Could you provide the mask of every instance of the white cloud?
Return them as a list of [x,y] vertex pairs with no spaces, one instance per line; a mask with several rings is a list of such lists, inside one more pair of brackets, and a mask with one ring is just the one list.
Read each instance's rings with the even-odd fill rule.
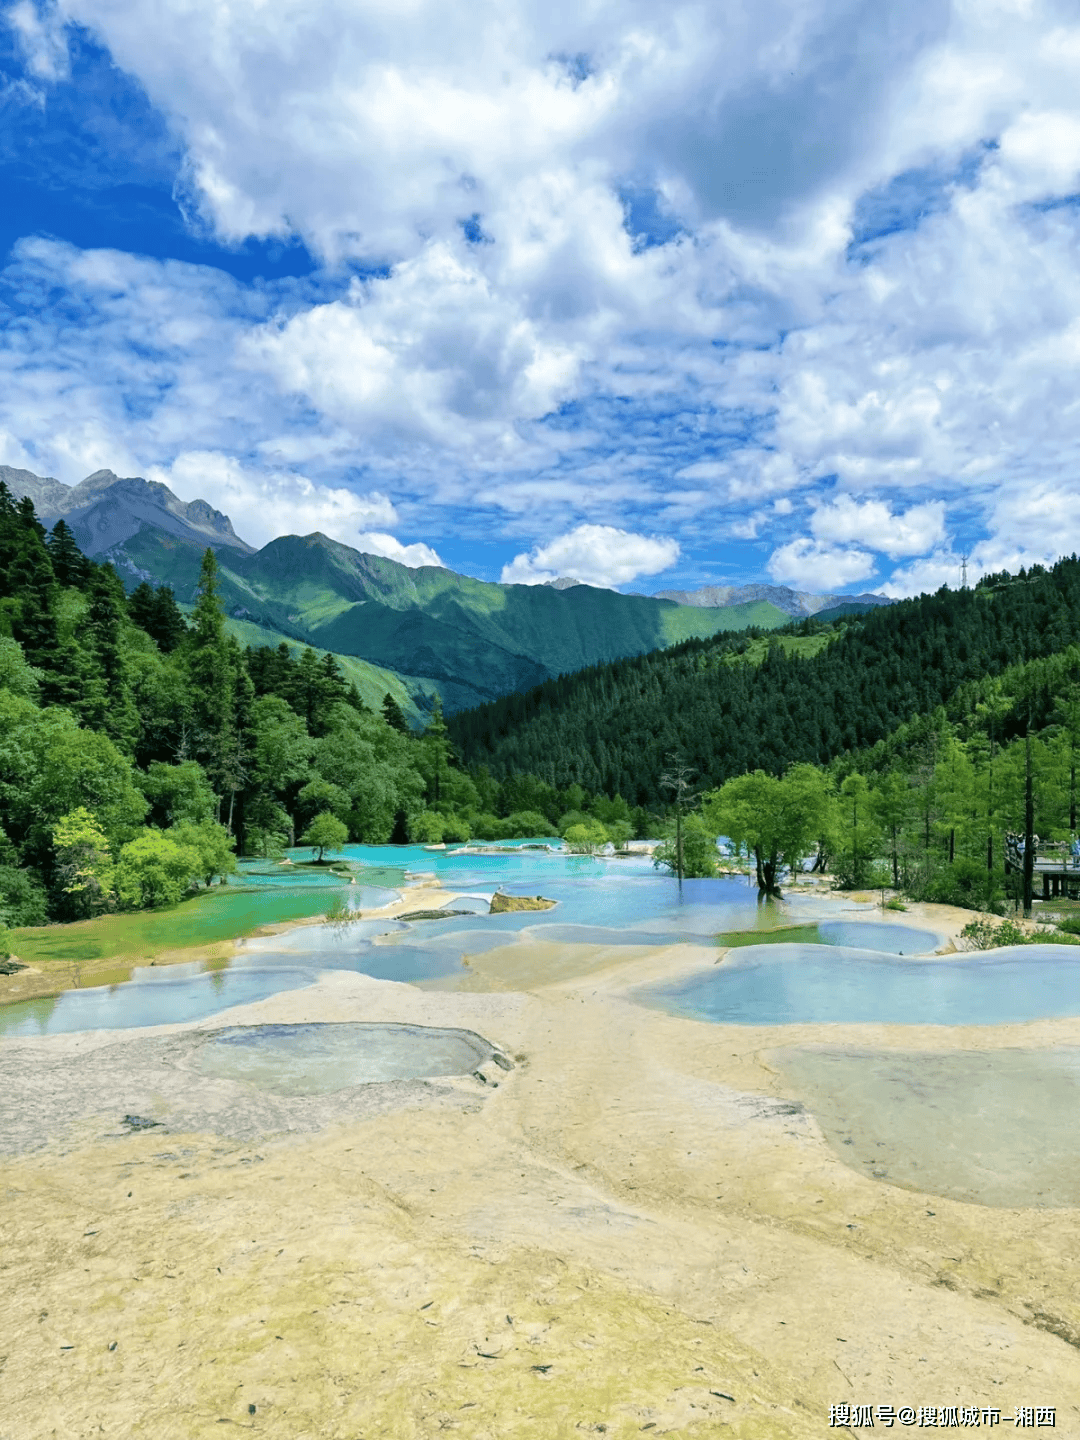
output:
[[[887,582],[879,587],[881,593],[894,598],[903,598],[924,593],[935,593],[943,584],[953,589],[960,588],[962,581],[961,558],[951,552],[939,550],[900,569],[894,571]],[[984,569],[969,559],[968,583],[972,585]]]
[[548,544],[518,555],[502,569],[501,582],[511,584],[538,584],[560,577],[573,578],[594,586],[611,588],[627,583],[639,576],[656,574],[674,564],[680,553],[680,547],[674,539],[632,533],[606,525],[584,524]]
[[874,559],[870,554],[857,548],[837,548],[803,537],[779,547],[772,553],[767,565],[768,574],[777,582],[814,593],[832,593],[856,582],[866,580],[875,573]]
[[47,3],[37,6],[30,0],[19,0],[3,12],[3,17],[16,34],[30,73],[38,79],[53,82],[68,78],[70,71],[70,59],[64,18],[54,5]]
[[[361,550],[360,540],[376,539],[394,546],[399,543],[390,536],[361,534],[372,524],[394,524],[398,516],[388,497],[377,492],[359,495],[348,489],[318,485],[301,475],[266,472],[246,468],[230,457],[212,452],[183,452],[167,467],[150,467],[146,477],[166,484],[183,500],[203,499],[234,519],[234,527],[241,538],[258,547],[283,534],[308,534],[318,531]],[[390,554],[390,550],[368,547],[373,553]],[[439,563],[419,560],[411,563]]]
[[[710,538],[769,531],[780,570],[865,579],[874,553],[912,562],[888,583],[912,584],[963,545],[987,559],[1078,545],[1068,490],[1080,468],[1080,28],[1073,8],[1048,0],[978,6],[962,0],[911,0],[884,25],[872,0],[721,0],[721,4],[480,0],[470,6],[370,0],[64,0],[60,10],[20,0],[9,11],[35,85],[63,83],[68,63],[62,16],[87,26],[149,94],[185,148],[184,203],[221,238],[297,234],[330,268],[317,283],[244,288],[207,269],[25,242],[4,278],[15,318],[0,337],[0,423],[29,467],[74,479],[101,464],[125,473],[184,473],[185,455],[218,455],[247,479],[218,478],[242,534],[281,521],[350,539],[404,528],[436,544],[448,508],[458,532],[483,524],[513,536],[523,574],[579,572],[527,549],[535,534],[575,535],[583,525],[669,533],[688,548]],[[641,250],[624,228],[624,206],[644,194],[666,242]],[[363,270],[351,287],[327,277],[340,260]],[[1029,518],[1023,497],[1036,494],[1054,523]]]
[[945,505],[943,501],[931,501],[912,506],[903,514],[894,514],[886,502],[869,500],[861,503],[848,496],[840,497],[815,509],[810,521],[811,532],[816,539],[843,544],[856,543],[886,554],[893,559],[927,552],[944,538]]
[[362,552],[376,555],[391,559],[411,568],[417,568],[426,566],[443,567],[443,563],[436,551],[420,541],[405,545],[389,534],[370,532],[359,535],[351,544]]
[[251,363],[271,370],[283,388],[309,396],[324,416],[359,431],[397,433],[453,446],[480,442],[486,431],[498,439],[509,420],[540,418],[572,392],[579,362],[574,346],[543,337],[520,304],[496,293],[488,280],[445,243],[433,243],[414,259],[402,263],[388,279],[354,282],[346,298],[317,306],[257,332],[246,344]]

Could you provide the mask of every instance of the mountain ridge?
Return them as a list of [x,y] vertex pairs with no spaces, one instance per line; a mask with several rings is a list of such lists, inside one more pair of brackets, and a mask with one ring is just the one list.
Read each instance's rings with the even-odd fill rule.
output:
[[828,594],[819,595],[795,590],[789,587],[760,584],[748,584],[740,586],[706,586],[693,591],[667,590],[655,592],[654,598],[667,599],[679,604],[695,608],[718,608],[755,601],[767,601],[793,617],[811,616],[841,605],[873,607],[895,603],[889,597],[872,593],[856,595]]
[[201,499],[183,503],[166,485],[140,477],[120,477],[107,468],[95,472],[71,488],[51,477],[39,477],[28,471],[0,465],[0,477],[18,500],[29,495],[42,522],[50,525],[64,518],[84,553],[96,559],[132,537],[142,524],[149,524],[181,538],[203,539],[205,543],[227,546],[253,553],[255,549],[235,534],[230,518]]
[[[182,605],[194,602],[204,550],[211,546],[217,554],[222,601],[230,618],[295,643],[358,659],[400,676],[422,706],[437,688],[449,713],[608,661],[664,648],[687,639],[751,627],[775,629],[789,621],[799,593],[765,586],[728,587],[730,594],[746,597],[718,607],[705,604],[706,591],[693,592],[694,604],[684,604],[668,595],[636,595],[565,579],[542,585],[503,584],[479,579],[438,566],[415,567],[355,549],[318,531],[305,536],[280,535],[258,550],[237,536],[230,519],[202,500],[183,503],[163,484],[99,469],[75,487],[4,466],[0,476],[19,499],[28,494],[46,524],[63,517],[86,554],[113,563],[129,590],[143,581],[171,586]],[[815,609],[837,600],[857,606],[862,598],[828,596]],[[773,602],[776,591],[788,608]]]

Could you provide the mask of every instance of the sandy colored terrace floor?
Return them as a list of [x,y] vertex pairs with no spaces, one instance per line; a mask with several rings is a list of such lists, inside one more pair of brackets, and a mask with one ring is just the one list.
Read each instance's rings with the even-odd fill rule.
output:
[[69,1097],[39,1134],[1,1122],[4,1248],[0,1254],[0,1437],[219,1437],[237,1428],[281,1440],[459,1435],[470,1440],[655,1435],[816,1438],[828,1433],[830,1403],[1055,1407],[1058,1434],[1080,1436],[1080,1218],[1075,1210],[1004,1210],[950,1201],[874,1181],[843,1164],[769,1060],[778,1047],[824,1043],[900,1050],[1077,1045],[1080,1022],[1060,1021],[985,1030],[878,1027],[728,1028],[675,1019],[629,1004],[619,982],[684,968],[689,950],[590,953],[582,946],[577,971],[545,987],[523,976],[520,955],[476,957],[466,991],[423,991],[342,971],[214,1021],[387,1020],[474,1028],[517,1059],[513,1072],[382,1092],[377,1105],[344,1091],[320,1127],[240,1138],[178,1109],[167,1070],[147,1088],[144,1108],[162,1127],[128,1135],[92,1083],[105,1063],[122,1065],[124,1037],[71,1036],[5,1042],[0,1083],[39,1065],[42,1086]]

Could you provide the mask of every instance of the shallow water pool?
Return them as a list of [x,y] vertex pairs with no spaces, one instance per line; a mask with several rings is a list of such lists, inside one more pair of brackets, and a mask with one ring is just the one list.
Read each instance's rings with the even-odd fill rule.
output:
[[637,988],[632,997],[640,1003],[688,1018],[733,1024],[847,1023],[989,1025],[1080,1014],[1080,956],[1074,946],[1011,947],[954,958],[916,961],[855,949],[783,944],[762,946],[729,954],[720,965],[676,982]]
[[794,944],[838,946],[888,954],[915,956],[933,953],[943,942],[943,937],[934,932],[909,926],[861,920],[835,919],[815,923],[768,926],[753,930],[720,935],[716,938],[722,946],[734,948],[781,944]]
[[245,1082],[275,1094],[297,1096],[324,1094],[354,1086],[411,1079],[472,1073],[494,1054],[491,1045],[472,1031],[398,1024],[342,1022],[336,1023],[272,1024],[228,1028],[213,1033],[196,1051],[190,1064],[203,1074]]
[[255,968],[239,967],[206,971],[198,963],[173,966],[135,969],[131,979],[120,984],[65,991],[57,996],[40,998],[0,1007],[0,1036],[31,1036],[103,1029],[125,1029],[201,1020],[230,1007],[264,999],[274,994],[312,984],[315,978],[311,970],[294,967]]
[[1080,1049],[930,1053],[864,1052],[806,1048],[773,1052],[769,1058],[818,1120],[831,1147],[843,1162],[872,1179],[962,1201],[1002,1207],[1063,1207],[1080,1205],[1080,1131],[1074,1122],[1080,1107]]

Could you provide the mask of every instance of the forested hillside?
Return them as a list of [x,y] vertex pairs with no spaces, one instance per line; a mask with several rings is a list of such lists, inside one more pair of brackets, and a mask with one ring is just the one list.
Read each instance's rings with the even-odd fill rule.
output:
[[[537,790],[576,783],[607,795],[586,805],[594,843],[603,831],[604,808],[650,807],[653,828],[668,836],[657,861],[688,875],[716,873],[715,836],[726,835],[755,864],[762,891],[777,892],[782,876],[811,862],[845,886],[873,884],[922,898],[1000,911],[1010,897],[1030,911],[1035,850],[1061,858],[1075,843],[1080,809],[1080,631],[1080,566],[1074,556],[1047,570],[987,577],[974,591],[942,592],[824,627],[813,618],[779,634],[719,638],[583,672],[453,718],[450,731],[468,760]],[[1018,837],[1011,872],[1005,864],[1005,836]]]
[[[360,553],[321,534],[279,537],[252,555],[232,548],[217,548],[222,599],[228,614],[308,644],[361,659],[420,681],[417,688],[436,688],[448,713],[490,697],[525,690],[550,677],[593,663],[723,631],[783,625],[786,614],[766,602],[706,610],[585,585],[569,589],[488,583],[435,566],[410,568],[381,557]],[[198,582],[203,546],[147,528],[124,542],[123,555],[134,571],[170,585],[181,599],[188,600]]]
[[[784,626],[791,614],[815,613],[840,599],[761,585],[693,594],[685,605],[665,596],[629,595],[572,581],[548,585],[508,585],[483,581],[436,565],[409,567],[381,556],[361,552],[321,534],[279,536],[258,551],[237,536],[228,517],[199,500],[184,503],[163,484],[100,470],[75,487],[0,465],[0,477],[17,499],[29,498],[49,525],[62,518],[85,555],[113,566],[129,591],[142,582],[171,587],[182,608],[193,604],[207,545],[216,553],[220,599],[231,625],[267,633],[347,659],[346,670],[369,700],[374,684],[385,684],[413,720],[426,715],[436,694],[447,714],[603,661],[726,631]],[[843,604],[858,611],[886,601],[882,597],[858,597]]]
[[[496,784],[480,771],[472,779],[456,763],[436,699],[424,734],[411,731],[396,695],[387,691],[377,709],[366,702],[332,654],[282,644],[241,646],[224,612],[216,553],[204,550],[189,623],[169,587],[140,584],[129,596],[112,566],[86,558],[63,519],[47,534],[27,497],[17,503],[0,481],[0,929],[171,904],[236,870],[236,855],[275,856],[297,841],[319,858],[348,842],[432,841],[556,832],[548,815],[527,808],[538,792],[530,781]],[[579,788],[541,788],[547,811],[560,817],[592,801]]]
[[[526,770],[558,786],[575,783],[641,804],[654,804],[667,755],[677,751],[707,786],[756,768],[780,775],[793,761],[826,764],[842,753],[874,745],[910,717],[943,704],[961,684],[996,675],[1018,662],[1063,650],[1080,635],[1080,562],[1072,557],[1052,569],[988,578],[973,590],[944,591],[838,621],[835,641],[811,656],[751,634],[691,641],[664,651],[594,667],[451,717],[449,731],[467,763],[486,765],[496,777]],[[794,627],[808,636],[819,628],[815,619]],[[744,663],[748,654],[761,663]]]

